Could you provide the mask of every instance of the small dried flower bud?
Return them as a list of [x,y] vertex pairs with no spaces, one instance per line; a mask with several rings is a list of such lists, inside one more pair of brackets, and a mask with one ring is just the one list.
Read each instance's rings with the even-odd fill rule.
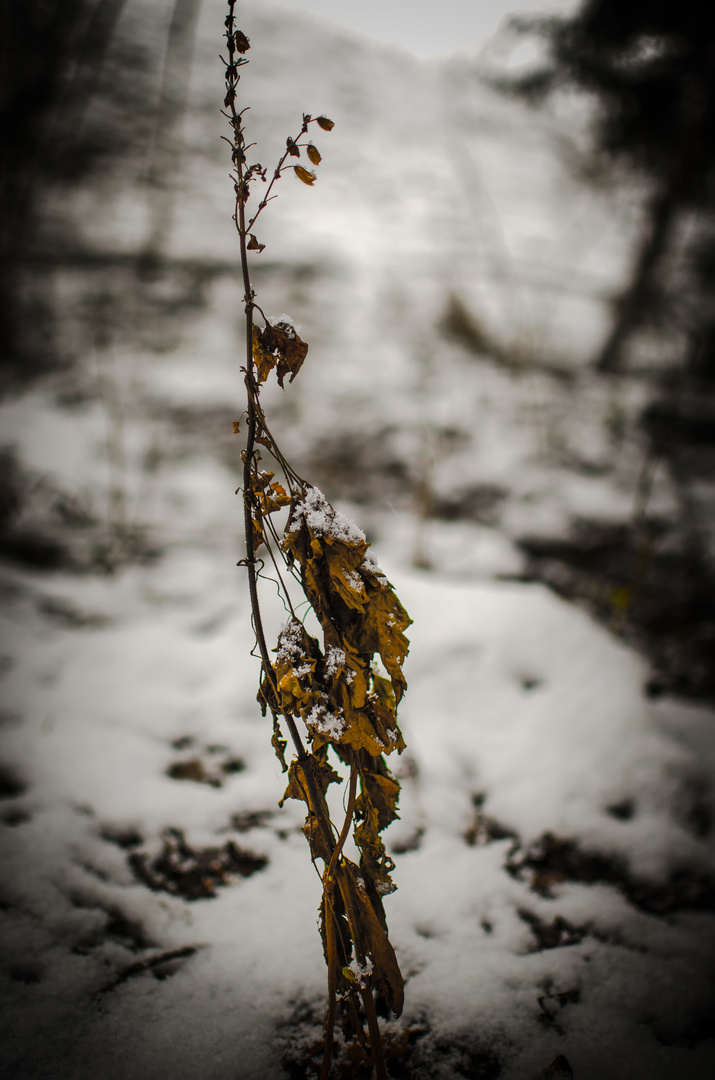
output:
[[320,163],[322,159],[321,155],[315,146],[311,144],[309,144],[306,151],[311,163],[317,166]]
[[325,131],[330,131],[334,126],[334,122],[331,120],[323,116],[317,118],[318,125]]

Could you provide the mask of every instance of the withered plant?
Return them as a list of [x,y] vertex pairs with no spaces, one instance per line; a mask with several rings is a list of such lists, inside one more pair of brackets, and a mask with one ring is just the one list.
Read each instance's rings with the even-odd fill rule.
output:
[[[235,0],[228,0],[225,114],[230,122],[235,202],[234,218],[239,237],[245,308],[246,354],[242,369],[247,397],[242,486],[246,555],[239,565],[246,567],[261,675],[258,698],[264,714],[273,716],[272,744],[289,782],[283,797],[304,801],[308,811],[303,829],[322,880],[320,929],[328,972],[328,995],[321,1080],[329,1078],[338,1010],[350,1061],[363,1076],[369,1070],[382,1080],[387,1076],[377,1010],[399,1016],[403,1006],[403,980],[387,931],[383,898],[396,889],[390,877],[394,867],[380,834],[396,818],[400,784],[391,774],[384,757],[405,747],[395,713],[406,686],[401,668],[409,646],[404,632],[411,621],[370,552],[364,533],[334,509],[319,490],[301,477],[286,459],[269,428],[260,400],[261,386],[274,374],[282,388],[297,376],[309,349],[288,320],[269,321],[257,302],[251,282],[249,255],[264,250],[254,231],[280,180],[288,171],[309,187],[316,181],[315,171],[296,162],[304,154],[308,164],[317,167],[322,155],[307,137],[312,126],[327,133],[335,126],[327,117],[304,114],[297,136],[286,139],[286,149],[271,174],[259,163],[249,164],[244,122],[247,106],[239,107],[237,92],[250,41],[235,25]],[[289,616],[270,654],[261,611],[259,585],[269,562]],[[345,784],[345,819],[339,827],[332,823],[326,793],[330,784]],[[322,643],[310,634],[298,614],[307,601],[322,630]],[[345,855],[345,844],[351,832],[360,855],[359,865]],[[261,465],[266,454],[282,479]],[[286,764],[287,735],[292,745],[292,760]],[[296,605],[290,593],[300,589],[302,602]]]

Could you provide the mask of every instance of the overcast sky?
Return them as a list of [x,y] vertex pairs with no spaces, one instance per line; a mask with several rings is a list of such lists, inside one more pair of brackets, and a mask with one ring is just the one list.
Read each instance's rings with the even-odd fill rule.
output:
[[495,32],[503,20],[512,14],[539,11],[544,12],[569,10],[578,6],[577,0],[331,0],[330,0],[275,0],[278,4],[305,9],[382,40],[399,43],[423,58],[454,52],[462,48],[473,51]]

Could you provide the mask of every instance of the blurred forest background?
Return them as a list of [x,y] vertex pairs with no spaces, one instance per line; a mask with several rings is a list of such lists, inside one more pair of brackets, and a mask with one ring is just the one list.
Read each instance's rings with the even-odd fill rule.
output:
[[[715,32],[710,9],[694,0],[649,3],[591,0],[572,19],[517,17],[481,55],[426,65],[442,114],[423,113],[435,126],[419,163],[406,109],[390,104],[380,122],[369,114],[380,91],[396,103],[415,78],[405,53],[400,72],[364,68],[365,93],[349,86],[336,106],[369,167],[350,164],[341,180],[338,239],[302,256],[300,225],[285,254],[270,248],[257,270],[278,283],[277,302],[297,291],[315,313],[316,282],[360,272],[379,280],[381,317],[366,314],[375,338],[384,340],[379,321],[411,327],[400,345],[425,415],[362,409],[360,423],[314,423],[299,447],[333,497],[408,510],[415,516],[415,561],[430,563],[422,536],[426,521],[501,524],[526,558],[519,572],[575,597],[649,653],[654,662],[653,693],[666,689],[712,699],[715,689],[713,444],[715,440]],[[2,557],[41,569],[83,558],[108,567],[162,543],[144,520],[128,518],[126,427],[114,374],[118,345],[145,365],[182,348],[213,302],[216,284],[237,278],[219,141],[219,66],[200,0],[32,0],[4,6],[2,33],[2,222],[0,236],[0,371],[6,404],[37,384],[54,385],[67,405],[101,395],[108,422],[109,508],[99,516],[76,489],[49,492],[7,436],[2,454]],[[423,405],[436,383],[462,378],[446,354],[468,366],[475,394],[496,379],[506,387],[486,424],[510,412],[499,440],[510,442],[509,425],[537,428],[555,477],[615,478],[625,439],[635,475],[618,478],[611,506],[567,505],[560,516],[511,512],[514,479],[486,466],[452,477],[474,448],[475,416],[461,416],[447,402],[429,418]],[[384,225],[381,270],[374,251],[339,243],[347,212],[374,232],[401,196],[433,201],[428,241],[424,215],[403,221],[399,239]],[[183,453],[192,439],[205,446],[219,403],[202,403],[183,421]],[[578,400],[592,403],[579,438],[562,427]],[[260,131],[276,119],[275,90],[254,104]],[[345,287],[324,304],[346,328],[351,302]],[[389,264],[386,248],[417,254],[414,269]],[[339,334],[321,331],[313,351],[345,346]],[[431,430],[421,460],[414,450],[414,427]],[[532,46],[528,63],[509,63],[525,40]],[[91,386],[85,368],[90,354],[102,370]],[[140,468],[158,468],[159,438]],[[460,172],[458,200],[450,217],[445,205]],[[277,219],[273,235],[295,223],[294,213]],[[285,12],[281,25],[289,35],[296,15]],[[360,347],[375,348],[363,326]]]

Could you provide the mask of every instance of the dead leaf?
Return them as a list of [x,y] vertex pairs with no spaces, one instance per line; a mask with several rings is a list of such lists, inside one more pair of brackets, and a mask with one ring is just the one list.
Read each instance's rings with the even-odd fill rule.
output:
[[273,732],[271,742],[283,772],[287,772],[288,768],[285,759],[285,751],[287,747],[287,741],[283,738],[280,726],[277,717],[274,717]]
[[321,116],[315,119],[320,128],[326,131],[330,131],[335,126],[333,121],[324,116]]
[[404,983],[394,951],[383,926],[371,903],[364,886],[360,869],[348,859],[343,859],[336,873],[337,882],[347,907],[351,905],[358,918],[358,949],[372,961],[373,971],[368,978],[369,983],[380,991],[395,1017],[401,1015],[404,1002]]
[[290,373],[290,382],[293,381],[302,366],[308,351],[308,344],[299,337],[293,326],[284,322],[273,324],[268,324],[261,333],[261,340],[263,348],[272,354],[277,364],[277,374],[279,385],[283,388],[285,376]]
[[[327,759],[327,747],[310,755],[302,761],[296,759],[290,764],[288,772],[289,782],[279,806],[283,806],[286,799],[291,798],[307,803],[309,813],[302,830],[309,841],[313,858],[320,858],[327,864],[332,856],[333,837],[328,838],[320,821],[326,822],[330,819],[324,797],[329,784],[341,781],[341,777],[330,765]],[[316,806],[312,803],[311,788],[321,804]]]
[[306,151],[308,156],[312,164],[316,166],[320,164],[322,157],[320,153],[317,149],[313,144],[308,144]]
[[252,334],[252,354],[256,369],[257,380],[259,384],[263,383],[276,365],[278,359],[273,354],[264,347],[261,329],[254,324]]
[[295,166],[293,167],[297,177],[304,183],[310,186],[314,184],[316,178],[315,174],[307,170],[301,166]]
[[402,672],[402,665],[407,655],[409,642],[403,632],[412,622],[391,588],[385,587],[374,592],[370,590],[369,603],[356,637],[356,643],[363,653],[370,654],[379,653],[392,682],[396,702],[399,703],[407,684]]

